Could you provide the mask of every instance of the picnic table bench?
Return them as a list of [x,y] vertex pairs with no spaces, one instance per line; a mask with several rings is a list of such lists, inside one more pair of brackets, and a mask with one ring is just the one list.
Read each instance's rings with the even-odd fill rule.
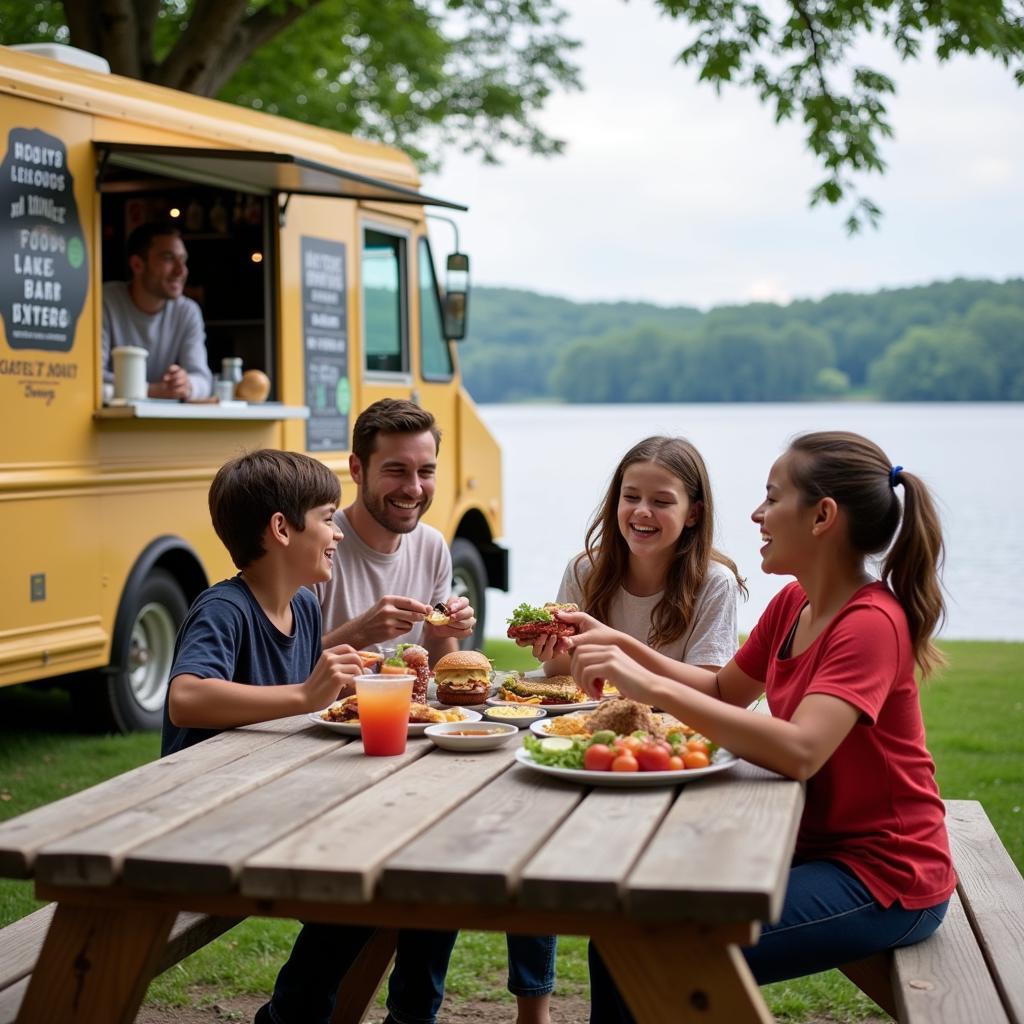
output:
[[1024,880],[1004,848],[980,803],[975,800],[946,800],[947,822],[958,883],[942,926],[928,940],[843,967],[848,977],[882,1008],[902,1024],[1024,1024]]
[[387,965],[396,927],[458,928],[593,936],[642,1024],[682,1021],[765,1024],[772,1019],[738,949],[756,940],[760,923],[778,916],[804,798],[801,785],[743,763],[683,786],[620,790],[589,788],[540,775],[513,761],[513,747],[471,754],[440,751],[426,739],[411,739],[405,755],[368,759],[359,740],[347,741],[301,717],[221,733],[191,748],[0,824],[0,876],[34,879],[38,897],[56,902],[38,957],[19,998],[18,1022],[131,1023],[182,911],[228,918],[270,916],[371,925],[384,929],[378,948],[347,979],[346,1020],[362,1017]]

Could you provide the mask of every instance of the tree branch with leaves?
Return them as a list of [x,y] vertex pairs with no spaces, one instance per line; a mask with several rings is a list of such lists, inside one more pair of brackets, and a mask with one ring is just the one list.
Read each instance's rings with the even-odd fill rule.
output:
[[561,32],[565,14],[553,0],[289,0],[35,0],[0,0],[0,43],[59,41],[105,56],[112,72],[398,145],[430,168],[438,163],[438,145],[456,145],[494,162],[503,146],[522,147],[544,156],[560,152],[565,143],[546,134],[536,118],[554,91],[580,88],[579,71],[569,57],[578,44]]
[[896,92],[894,82],[880,71],[854,63],[858,45],[872,36],[888,42],[902,61],[914,59],[930,47],[941,62],[957,55],[988,54],[1012,71],[1018,84],[1024,84],[1024,7],[998,0],[792,0],[764,5],[739,0],[654,0],[658,8],[698,30],[696,37],[679,55],[680,62],[697,68],[699,80],[711,83],[718,92],[728,83],[754,88],[762,101],[773,107],[776,122],[799,118],[803,123],[807,145],[826,173],[811,192],[811,205],[848,203],[847,230],[853,234],[866,223],[877,224],[881,211],[860,189],[863,175],[885,172],[880,144],[893,136],[886,103]]

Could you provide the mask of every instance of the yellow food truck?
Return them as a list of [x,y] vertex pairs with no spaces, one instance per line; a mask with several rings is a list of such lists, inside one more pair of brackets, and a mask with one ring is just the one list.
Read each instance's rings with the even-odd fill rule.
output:
[[[422,194],[413,162],[392,148],[11,48],[0,47],[0,524],[5,542],[0,577],[0,686],[42,680],[67,685],[80,711],[101,725],[122,730],[158,727],[176,631],[197,593],[235,571],[210,525],[206,492],[219,465],[242,450],[269,447],[308,452],[332,468],[342,480],[343,503],[355,496],[347,466],[352,421],[361,408],[384,396],[412,398],[434,413],[444,435],[436,495],[427,519],[447,536],[453,552],[455,591],[468,595],[483,627],[486,586],[507,589],[507,551],[497,543],[502,523],[500,453],[460,382],[453,342],[464,334],[465,284],[440,287],[427,230],[427,207],[456,206]],[[135,226],[161,217],[180,224],[189,259],[188,294],[202,306],[211,370],[231,359],[270,378],[269,402],[108,401],[101,364],[102,282],[126,278],[124,242]],[[469,261],[458,251],[448,259],[449,271],[465,279]]]

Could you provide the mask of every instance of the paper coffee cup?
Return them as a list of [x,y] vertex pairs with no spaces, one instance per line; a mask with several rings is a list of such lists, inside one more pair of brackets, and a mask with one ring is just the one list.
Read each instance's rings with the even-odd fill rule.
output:
[[148,392],[146,374],[147,352],[145,348],[129,346],[114,347],[112,353],[114,380],[114,395],[115,399],[130,400],[146,399]]

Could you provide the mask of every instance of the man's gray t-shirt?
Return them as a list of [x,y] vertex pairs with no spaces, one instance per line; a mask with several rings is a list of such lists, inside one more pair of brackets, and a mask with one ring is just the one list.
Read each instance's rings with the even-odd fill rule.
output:
[[212,394],[212,375],[208,362],[202,313],[197,303],[184,296],[166,301],[162,310],[155,314],[148,314],[139,309],[132,300],[127,282],[106,282],[103,287],[102,340],[103,375],[106,382],[113,383],[111,348],[133,346],[144,348],[147,352],[147,380],[152,383],[158,382],[170,365],[177,364],[187,372],[191,382],[191,398],[205,398]]
[[[332,578],[329,582],[315,584],[313,589],[320,603],[325,634],[364,613],[385,595],[408,597],[428,605],[446,601],[451,594],[452,565],[450,552],[442,533],[421,521],[410,533],[400,535],[399,547],[392,553],[381,553],[369,547],[359,537],[341,509],[335,514],[335,521],[344,535],[335,552]],[[422,643],[423,625],[421,620],[409,633],[391,639],[381,638],[376,644]]]
[[[692,620],[680,638],[657,651],[667,657],[695,665],[722,667],[730,661],[738,648],[737,608],[738,586],[735,575],[721,563],[710,560],[707,573],[696,598]],[[641,597],[630,594],[620,586],[612,601],[606,624],[647,644],[654,610],[662,598],[663,592]],[[557,602],[576,602],[583,610],[582,591],[575,579],[576,557],[569,562],[558,590]],[[584,554],[580,567],[580,579],[585,581],[591,565]]]

